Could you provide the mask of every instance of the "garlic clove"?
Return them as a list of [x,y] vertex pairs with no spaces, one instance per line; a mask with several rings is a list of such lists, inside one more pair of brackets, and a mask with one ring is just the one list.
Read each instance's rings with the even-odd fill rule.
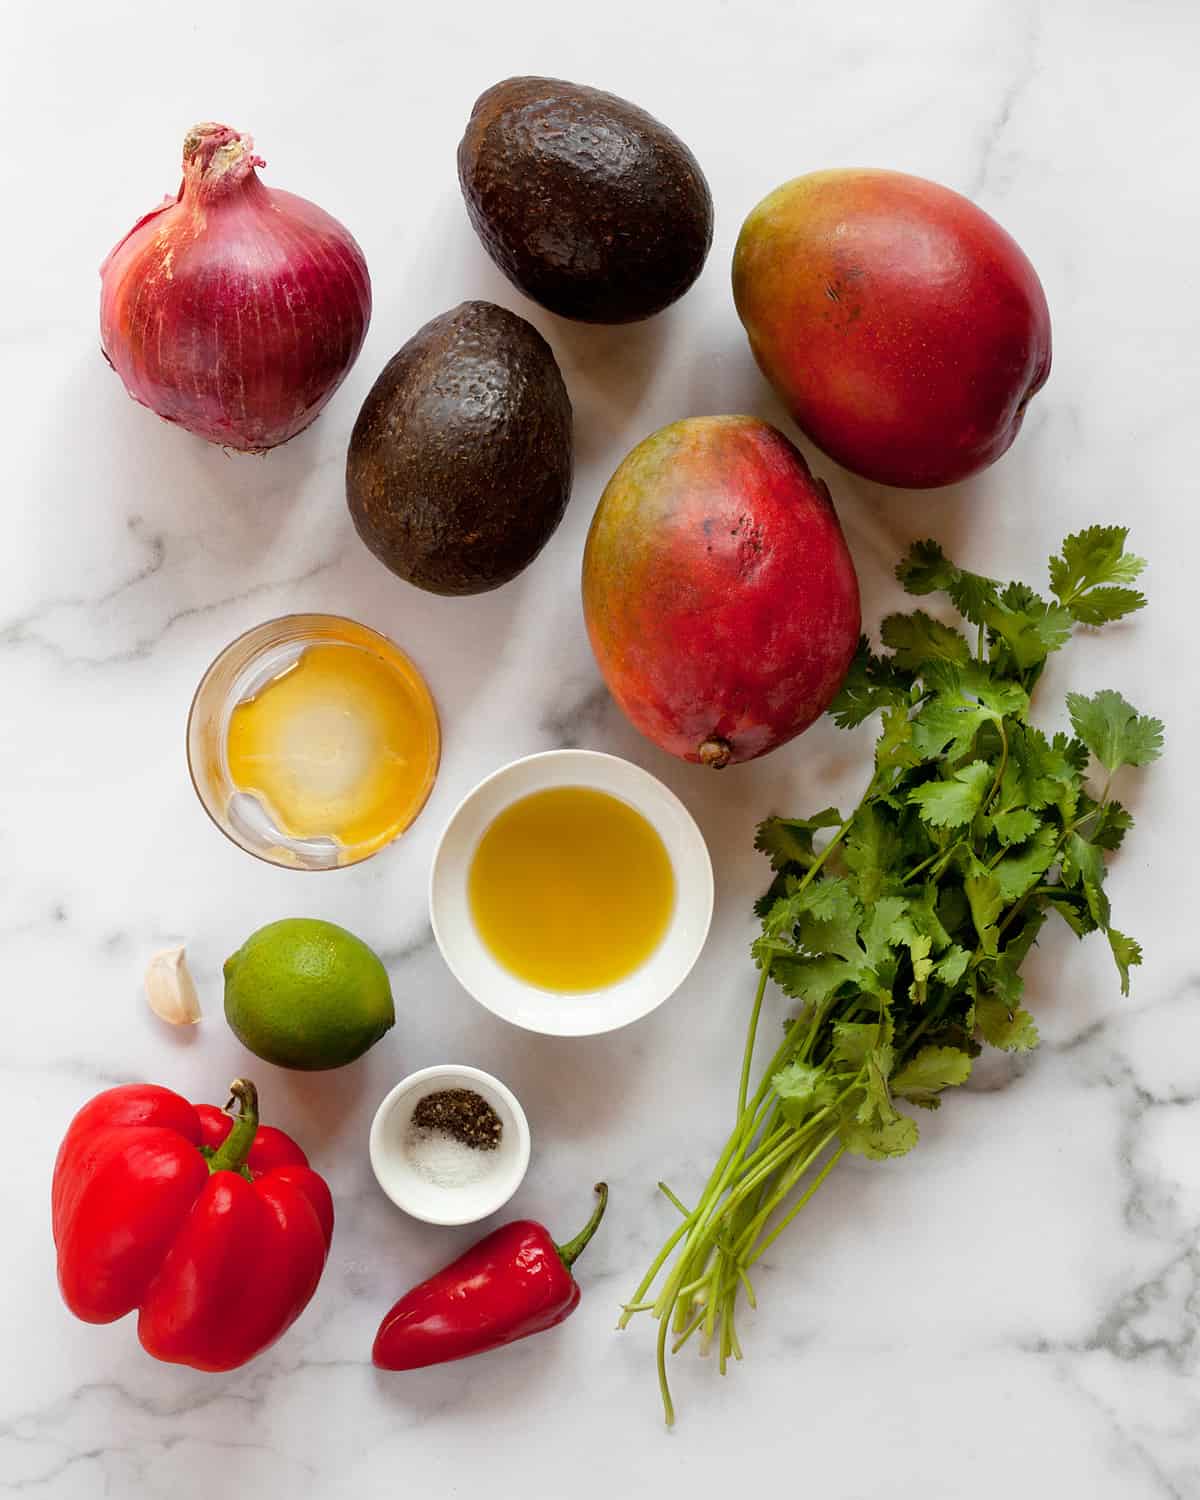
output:
[[184,946],[179,946],[156,953],[151,959],[146,971],[145,986],[148,1002],[152,1011],[163,1020],[174,1025],[188,1025],[197,1023],[201,1017],[201,1008],[195,983],[186,962]]

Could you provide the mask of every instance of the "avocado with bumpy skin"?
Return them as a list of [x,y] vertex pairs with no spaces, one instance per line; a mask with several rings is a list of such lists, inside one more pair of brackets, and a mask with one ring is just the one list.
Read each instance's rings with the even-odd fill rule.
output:
[[493,303],[471,300],[427,323],[389,360],[367,396],[353,430],[347,461],[347,498],[354,525],[368,548],[395,574],[428,591],[445,595],[479,594],[508,582],[531,562],[558,526],[570,495],[573,463],[573,420],[570,400],[550,346],[526,320]]
[[694,156],[675,134],[640,108],[610,93],[554,79],[521,76],[496,84],[477,100],[458,150],[459,179],[471,221],[490,256],[510,280],[529,297],[560,316],[591,323],[626,323],[650,317],[684,295],[701,271],[713,238],[713,209],[708,184]]

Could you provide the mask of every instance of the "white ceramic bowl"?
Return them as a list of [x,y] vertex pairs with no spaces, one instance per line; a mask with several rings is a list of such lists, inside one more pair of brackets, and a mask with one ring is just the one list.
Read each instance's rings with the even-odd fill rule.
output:
[[[414,1072],[391,1089],[377,1109],[369,1132],[369,1156],[378,1183],[392,1202],[418,1220],[439,1225],[459,1225],[475,1222],[498,1210],[513,1196],[526,1174],[530,1156],[530,1134],[527,1119],[519,1101],[502,1082],[479,1069],[463,1065],[439,1065]],[[494,1150],[479,1153],[484,1174],[477,1180],[451,1186],[432,1182],[414,1166],[410,1142],[411,1117],[420,1100],[433,1092],[462,1087],[481,1095],[498,1114],[502,1126],[500,1143]]]
[[[643,1017],[667,999],[686,978],[700,954],[710,927],[713,904],[713,873],[707,847],[693,818],[676,795],[648,772],[623,759],[599,752],[572,749],[544,752],[510,763],[477,785],[457,807],[442,834],[432,864],[429,899],[432,928],[443,957],[460,984],[489,1011],[527,1030],[552,1035],[590,1035],[613,1030]],[[645,817],[661,836],[675,873],[676,901],[670,924],[658,947],[638,969],[619,982],[597,991],[564,994],[542,990],[516,977],[494,958],[480,938],[470,913],[467,873],[484,831],[506,806],[532,793],[557,786],[586,786],[620,798]]]

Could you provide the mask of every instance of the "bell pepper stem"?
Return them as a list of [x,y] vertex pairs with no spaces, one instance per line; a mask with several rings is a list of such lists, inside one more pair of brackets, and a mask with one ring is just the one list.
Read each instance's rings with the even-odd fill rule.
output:
[[244,1166],[259,1125],[258,1098],[255,1085],[246,1079],[235,1079],[230,1086],[231,1098],[225,1107],[226,1113],[232,1113],[235,1102],[239,1105],[239,1112],[233,1116],[233,1126],[226,1138],[208,1159],[210,1174],[223,1170],[240,1171]]
[[608,1198],[608,1185],[602,1182],[596,1184],[594,1190],[599,1196],[599,1200],[593,1213],[585,1226],[574,1238],[562,1245],[556,1246],[558,1254],[563,1264],[569,1271],[596,1231],[604,1214]]

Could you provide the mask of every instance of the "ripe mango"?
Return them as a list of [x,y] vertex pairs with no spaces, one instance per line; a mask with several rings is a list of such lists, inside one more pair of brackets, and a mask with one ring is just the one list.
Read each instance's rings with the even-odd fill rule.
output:
[[846,469],[879,483],[910,488],[938,487],[961,480],[991,464],[1010,448],[1029,401],[1046,381],[1051,365],[1051,328],[1046,298],[1034,268],[1014,240],[972,201],[936,183],[892,171],[834,169],[796,178],[772,192],[749,215],[739,235],[733,262],[733,297],[760,367],[806,435]]
[[646,438],[623,460],[603,492],[587,539],[583,568],[583,611],[598,666],[613,696],[636,727],[657,745],[682,759],[719,768],[758,757],[799,734],[829,706],[848,669],[860,631],[858,578],[826,485],[812,475],[800,452],[777,429],[749,416],[710,416],[679,421]]

